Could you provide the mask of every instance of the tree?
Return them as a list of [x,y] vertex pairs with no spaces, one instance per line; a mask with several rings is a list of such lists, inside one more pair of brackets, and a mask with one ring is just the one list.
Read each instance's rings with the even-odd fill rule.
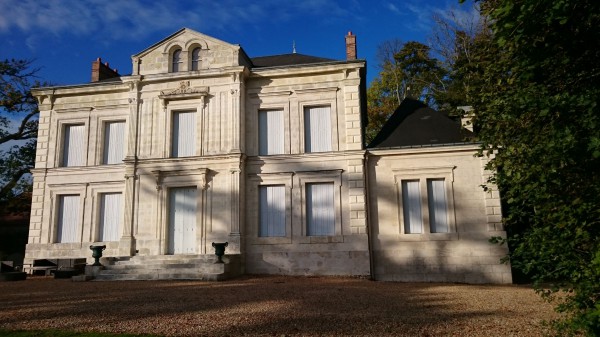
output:
[[402,44],[399,40],[389,40],[379,46],[377,54],[379,59],[381,71],[378,77],[374,79],[367,91],[367,100],[369,120],[366,132],[367,145],[373,139],[387,120],[404,98],[408,97],[420,99],[430,104],[434,104],[434,94],[443,83],[446,72],[437,59],[431,57],[429,47],[419,42],[411,41]]
[[510,259],[513,266],[533,277],[535,288],[548,298],[563,290],[567,295],[556,307],[568,316],[557,325],[564,332],[582,331],[594,336],[600,335],[600,151],[600,29],[600,2],[591,0],[570,1],[528,0],[481,0],[482,13],[489,16],[492,35],[490,43],[480,46],[487,57],[483,60],[481,76],[473,93],[473,104],[476,112],[474,121],[479,128],[478,138],[482,143],[482,151],[497,153],[489,164],[497,173],[493,179],[503,189],[508,208],[506,223],[515,235],[509,238],[513,248]]
[[0,150],[0,201],[5,201],[31,189],[30,182],[25,178],[34,164],[38,122],[37,117],[39,112],[36,100],[31,94],[30,89],[35,85],[40,85],[34,80],[37,69],[32,68],[32,61],[11,59],[0,61],[0,146],[4,145],[5,150]]

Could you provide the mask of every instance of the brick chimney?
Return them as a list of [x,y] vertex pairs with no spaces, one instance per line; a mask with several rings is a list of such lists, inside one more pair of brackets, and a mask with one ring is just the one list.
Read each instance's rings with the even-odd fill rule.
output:
[[356,36],[351,33],[353,32],[349,31],[347,35],[345,36],[346,48],[346,56],[347,60],[356,60],[357,58],[356,40]]
[[103,64],[101,58],[97,58],[97,60],[93,61],[92,66],[91,82],[96,82],[115,77],[119,77],[120,75],[116,69],[110,69],[108,62]]

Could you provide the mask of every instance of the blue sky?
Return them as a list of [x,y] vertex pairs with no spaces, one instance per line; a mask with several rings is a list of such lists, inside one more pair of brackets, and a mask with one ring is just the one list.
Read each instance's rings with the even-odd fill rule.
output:
[[472,13],[472,5],[459,5],[457,0],[440,0],[422,1],[416,0],[374,1],[352,0],[339,1],[327,0],[301,0],[297,1],[273,0],[252,1],[230,0],[160,0],[0,0],[0,59],[17,58],[34,59],[41,79],[57,85],[86,83],[90,81],[91,62],[99,56],[122,74],[131,74],[131,55],[135,54],[182,28],[187,27],[233,44],[240,44],[250,57],[291,53],[293,40],[298,53],[341,60],[345,58],[344,35],[351,30],[357,37],[358,57],[367,60],[369,82],[378,74],[376,49],[383,41],[397,38],[403,41],[416,40],[426,43],[431,31],[433,14],[443,15],[453,8],[466,13]]

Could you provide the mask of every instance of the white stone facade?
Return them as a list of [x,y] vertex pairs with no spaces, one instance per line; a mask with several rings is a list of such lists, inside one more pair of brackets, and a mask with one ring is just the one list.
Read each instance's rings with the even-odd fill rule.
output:
[[[476,147],[472,145],[423,149],[364,150],[363,142],[365,103],[365,62],[361,60],[321,62],[288,66],[256,67],[240,47],[184,28],[133,57],[133,75],[81,85],[36,89],[35,94],[41,104],[29,241],[26,251],[25,264],[40,258],[89,258],[91,244],[107,244],[105,256],[155,256],[178,253],[180,243],[173,242],[178,213],[194,225],[182,227],[185,253],[214,254],[210,243],[228,241],[227,254],[240,254],[246,273],[305,275],[372,275],[379,279],[407,281],[442,281],[511,283],[510,268],[498,262],[507,251],[487,243],[489,236],[504,235],[500,222],[500,205],[497,190],[486,194],[480,187],[485,177],[481,159],[473,157]],[[406,176],[424,179],[441,176],[450,182],[449,201],[450,233],[403,234],[398,184]],[[109,144],[108,123],[124,123],[123,163],[107,164],[105,159]],[[281,130],[277,132],[276,154],[261,153],[264,123],[259,114],[275,110]],[[312,108],[326,111],[325,150],[310,150],[317,137],[307,131],[313,124]],[[68,133],[74,125],[80,130],[81,164],[70,166],[64,152],[76,136]],[[108,216],[118,220],[118,240],[102,241],[105,222]],[[280,219],[274,232],[263,230],[265,214],[272,214]],[[183,208],[175,205],[185,192],[195,198]],[[106,195],[117,196],[117,209],[107,210]],[[277,191],[267,208],[263,196],[269,191]],[[176,50],[179,63],[173,61]]]

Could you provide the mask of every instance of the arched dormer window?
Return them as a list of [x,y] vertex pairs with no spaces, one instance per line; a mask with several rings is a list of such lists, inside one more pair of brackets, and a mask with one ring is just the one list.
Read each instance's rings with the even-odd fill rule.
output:
[[195,71],[200,69],[200,54],[201,48],[199,47],[197,47],[193,49],[191,55],[191,70]]
[[182,60],[182,50],[180,49],[175,49],[177,50],[173,51],[172,58],[172,72],[178,72],[181,70]]

